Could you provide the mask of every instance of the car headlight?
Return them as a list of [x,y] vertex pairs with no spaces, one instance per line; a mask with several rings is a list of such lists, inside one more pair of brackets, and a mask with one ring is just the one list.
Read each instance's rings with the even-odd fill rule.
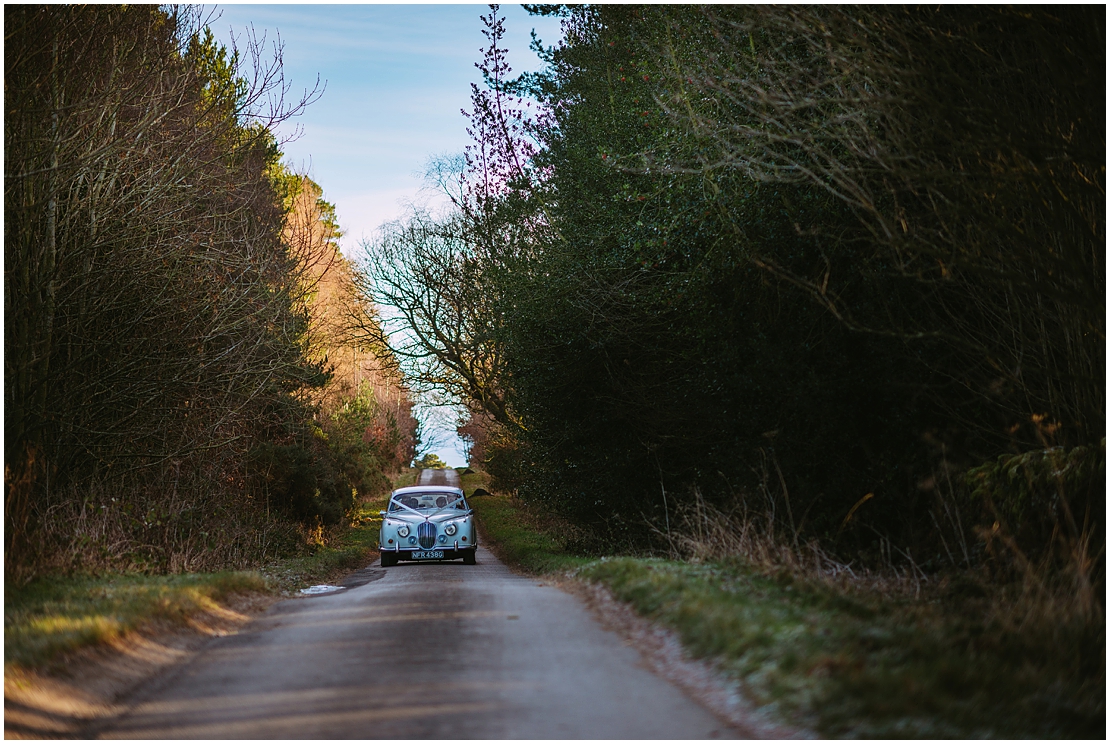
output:
[[444,530],[447,536],[451,536],[455,535],[457,531],[457,525],[452,523],[447,525]]
[[397,533],[401,538],[409,536],[410,532],[410,528],[406,525],[403,525],[398,528]]

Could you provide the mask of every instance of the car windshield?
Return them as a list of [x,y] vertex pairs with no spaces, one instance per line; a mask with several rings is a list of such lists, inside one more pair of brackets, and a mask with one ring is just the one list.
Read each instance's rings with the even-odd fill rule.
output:
[[419,493],[408,493],[394,495],[390,502],[389,511],[403,510],[403,506],[419,510],[450,508],[467,509],[464,499],[459,494],[451,493],[423,492]]

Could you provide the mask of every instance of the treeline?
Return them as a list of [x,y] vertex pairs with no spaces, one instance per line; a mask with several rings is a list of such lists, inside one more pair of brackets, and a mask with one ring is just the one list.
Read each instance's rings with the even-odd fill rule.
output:
[[[247,565],[297,547],[326,525],[338,523],[359,493],[381,486],[382,473],[410,460],[414,425],[396,379],[380,375],[369,385],[340,391],[326,347],[344,344],[315,332],[322,261],[336,264],[334,212],[322,220],[318,187],[309,207],[297,205],[306,183],[285,169],[271,128],[312,102],[316,92],[288,101],[279,47],[268,53],[258,38],[231,52],[215,42],[198,9],[148,6],[15,6],[5,9],[5,563],[9,577],[26,578],[44,570],[126,568],[175,571]],[[379,405],[386,387],[395,402]]]
[[811,543],[847,561],[912,563],[924,569],[976,565],[994,556],[1000,565],[1064,567],[1088,598],[1104,578],[1105,163],[1104,8],[942,8],[534,6],[533,12],[563,16],[564,40],[542,52],[545,70],[514,78],[498,45],[504,28],[495,10],[486,20],[489,43],[469,116],[474,143],[462,160],[435,163],[430,174],[454,200],[449,214],[415,213],[370,244],[362,288],[396,309],[409,341],[395,346],[420,384],[457,395],[472,412],[460,431],[501,485],[576,520],[603,545],[674,546],[671,531],[713,512],[794,547]]

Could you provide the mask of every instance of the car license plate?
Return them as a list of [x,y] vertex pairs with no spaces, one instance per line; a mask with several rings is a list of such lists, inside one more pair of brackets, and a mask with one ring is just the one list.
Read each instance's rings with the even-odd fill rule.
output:
[[440,550],[428,550],[426,551],[413,551],[410,557],[414,560],[444,559],[444,551]]

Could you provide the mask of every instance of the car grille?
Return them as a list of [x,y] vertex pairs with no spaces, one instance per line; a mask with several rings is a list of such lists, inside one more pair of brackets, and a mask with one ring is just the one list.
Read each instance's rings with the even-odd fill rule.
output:
[[422,548],[427,549],[434,547],[436,535],[436,527],[432,522],[425,521],[418,524],[417,529],[417,534],[419,543]]

